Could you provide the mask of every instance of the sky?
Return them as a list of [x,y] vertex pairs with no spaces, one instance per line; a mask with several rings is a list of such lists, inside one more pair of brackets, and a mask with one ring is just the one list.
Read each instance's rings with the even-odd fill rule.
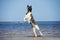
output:
[[24,21],[24,19],[26,12],[26,6],[28,5],[32,5],[32,14],[36,22],[37,21],[60,21],[60,0],[0,0],[0,21]]

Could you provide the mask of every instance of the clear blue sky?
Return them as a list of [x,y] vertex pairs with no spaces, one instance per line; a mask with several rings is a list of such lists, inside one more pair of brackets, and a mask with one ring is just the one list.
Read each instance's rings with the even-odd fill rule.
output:
[[60,21],[60,0],[0,0],[0,21],[23,21],[24,17],[26,13],[26,6],[28,5],[32,5],[33,9],[32,8],[32,13],[34,17],[35,20],[38,21]]

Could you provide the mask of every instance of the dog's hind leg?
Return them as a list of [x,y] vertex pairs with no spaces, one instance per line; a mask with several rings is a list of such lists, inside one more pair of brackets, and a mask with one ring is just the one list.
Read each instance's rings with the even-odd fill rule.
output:
[[38,30],[40,34],[40,36],[43,36],[42,32],[39,30]]
[[35,36],[36,37],[37,37],[36,30],[33,26],[33,32]]
[[37,24],[35,27],[37,29],[40,34],[40,36],[44,36],[43,35],[38,26]]

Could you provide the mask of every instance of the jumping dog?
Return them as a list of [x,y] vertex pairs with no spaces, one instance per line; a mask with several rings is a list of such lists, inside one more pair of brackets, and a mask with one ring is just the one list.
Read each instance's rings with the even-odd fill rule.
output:
[[40,36],[44,36],[43,35],[38,26],[33,17],[32,12],[32,6],[31,5],[27,5],[27,12],[25,16],[24,21],[26,21],[30,23],[32,27],[33,31],[35,37],[37,37],[37,35],[36,31],[37,29],[40,34]]

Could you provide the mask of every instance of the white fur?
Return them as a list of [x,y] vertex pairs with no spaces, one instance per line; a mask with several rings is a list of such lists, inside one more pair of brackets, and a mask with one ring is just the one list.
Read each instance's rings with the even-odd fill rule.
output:
[[35,25],[35,29],[39,30],[39,29],[38,25]]
[[35,36],[36,38],[37,36],[36,31],[34,27],[33,28],[33,32]]
[[39,25],[34,25],[33,30],[35,36],[37,36],[36,32],[36,28],[38,30],[41,36],[43,35],[38,26]]
[[28,21],[30,24],[31,15],[30,17],[31,13],[30,11],[26,16],[25,15],[24,21]]

